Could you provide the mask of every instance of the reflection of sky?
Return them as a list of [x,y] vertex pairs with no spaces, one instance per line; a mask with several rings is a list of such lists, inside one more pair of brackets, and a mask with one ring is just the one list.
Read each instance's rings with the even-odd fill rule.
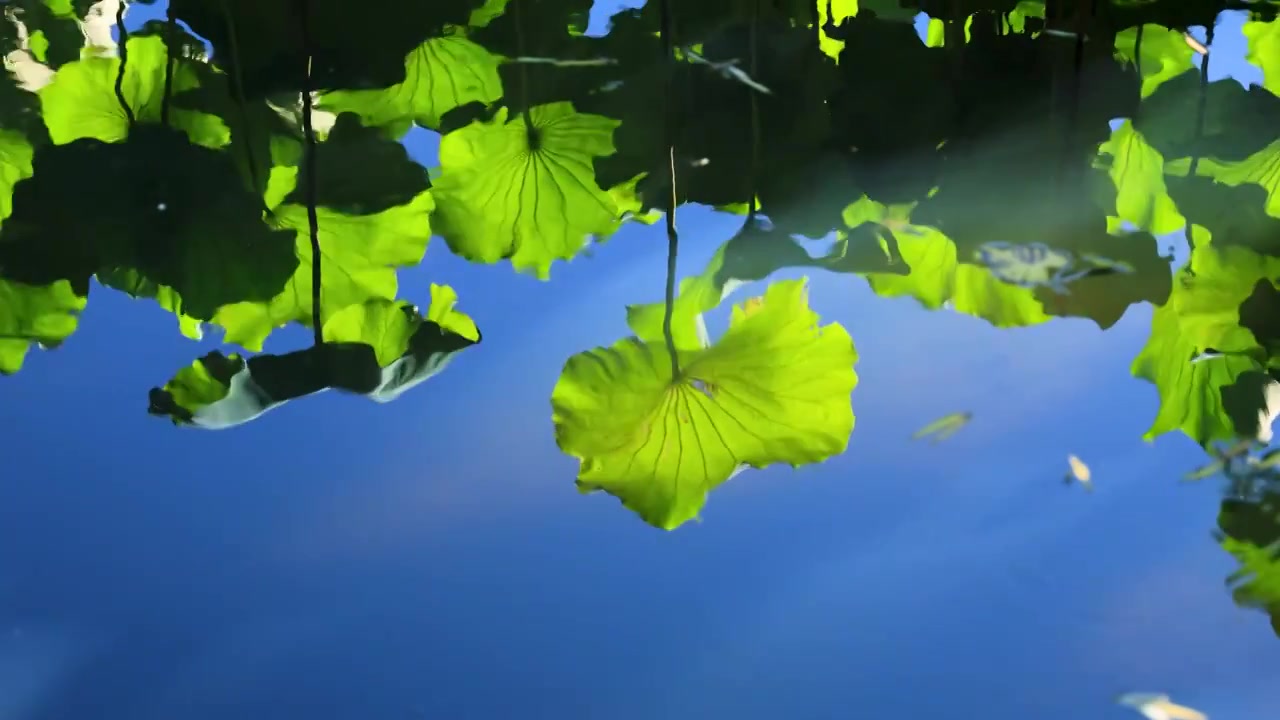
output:
[[[996,331],[979,320],[874,297],[860,278],[814,275],[811,301],[825,318],[847,326],[860,349],[857,426],[847,453],[821,466],[748,472],[716,492],[700,524],[669,535],[650,529],[606,496],[579,497],[573,487],[574,463],[556,451],[549,421],[549,392],[567,356],[626,335],[623,305],[660,299],[665,247],[661,229],[631,226],[586,258],[556,266],[552,283],[461,262],[435,240],[422,267],[403,274],[403,294],[425,305],[428,281],[452,284],[486,336],[441,376],[390,406],[330,394],[295,403],[241,429],[219,433],[181,431],[145,414],[146,391],[215,344],[184,341],[165,312],[114,293],[94,293],[79,332],[58,352],[34,354],[21,376],[0,385],[0,422],[12,429],[0,499],[0,617],[1,694],[47,691],[38,715],[12,710],[3,718],[260,718],[841,718],[858,717],[1123,718],[1112,697],[1128,690],[1165,691],[1221,720],[1251,720],[1274,714],[1280,645],[1261,614],[1234,609],[1221,583],[1233,565],[1209,538],[1217,507],[1214,485],[1175,482],[1201,455],[1185,437],[1139,440],[1156,412],[1155,390],[1127,374],[1149,328],[1150,309],[1134,309],[1105,335],[1082,319],[1015,331]],[[682,214],[682,274],[696,272],[739,221],[694,209]],[[913,445],[906,438],[924,422],[960,408],[975,411],[974,423],[942,446]],[[1080,454],[1095,470],[1096,494],[1060,485],[1067,453]],[[271,351],[306,342],[306,333],[290,329],[267,343]],[[414,157],[431,164],[435,151],[424,134],[409,145]]]

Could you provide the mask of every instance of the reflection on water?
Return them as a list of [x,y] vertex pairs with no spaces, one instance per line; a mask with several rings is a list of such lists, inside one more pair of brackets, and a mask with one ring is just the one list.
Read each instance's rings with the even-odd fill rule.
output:
[[[1136,710],[1149,718],[1262,717],[1280,702],[1272,677],[1280,633],[1280,455],[1271,447],[1280,393],[1280,22],[1273,4],[1020,2],[450,0],[388,3],[375,12],[330,0],[266,3],[255,0],[14,0],[0,4],[0,354],[7,461],[0,626],[13,626],[0,676],[5,717],[782,717],[910,716],[934,712],[1059,718]],[[612,496],[623,505],[571,499],[571,476],[580,492]]]

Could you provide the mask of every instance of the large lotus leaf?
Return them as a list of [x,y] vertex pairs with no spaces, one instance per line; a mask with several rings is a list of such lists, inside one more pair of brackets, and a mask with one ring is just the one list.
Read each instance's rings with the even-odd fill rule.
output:
[[[1131,367],[1132,374],[1155,384],[1160,398],[1160,410],[1145,437],[1149,439],[1173,430],[1180,430],[1204,446],[1215,440],[1230,440],[1236,436],[1235,426],[1221,393],[1245,372],[1261,369],[1259,342],[1250,331],[1240,325],[1239,308],[1260,278],[1280,275],[1280,259],[1265,258],[1240,247],[1216,248],[1210,241],[1207,230],[1193,225],[1193,238],[1197,242],[1187,271],[1181,273],[1166,304],[1155,310],[1150,337]],[[1192,362],[1193,358],[1209,350],[1226,354]]]
[[304,44],[303,17],[294,3],[256,0],[171,0],[168,11],[212,43],[216,60],[228,73],[242,77],[247,97],[259,98],[274,92],[295,92],[302,86],[308,67],[307,49],[311,51],[312,88],[323,90],[389,87],[405,80],[404,57],[430,37],[440,34],[447,26],[465,24],[473,11],[482,4],[479,0],[397,0],[379,3],[375,11],[356,12],[346,0],[311,0],[306,4],[309,47]]
[[1246,60],[1260,68],[1263,73],[1263,86],[1274,94],[1280,96],[1280,20],[1273,19],[1267,22],[1257,21],[1244,22],[1243,33],[1247,39]]
[[1183,31],[1171,29],[1160,25],[1150,24],[1125,30],[1116,35],[1115,47],[1119,58],[1138,67],[1142,76],[1141,97],[1148,97],[1163,83],[1191,69],[1193,51],[1185,40]]
[[819,462],[845,450],[854,422],[849,395],[856,384],[856,351],[847,332],[837,324],[818,327],[818,316],[808,308],[805,280],[777,282],[761,297],[734,308],[729,329],[714,345],[701,351],[680,352],[681,374],[671,377],[671,358],[663,344],[631,338],[569,358],[551,396],[558,447],[581,461],[577,482],[582,492],[605,490],[654,526],[670,530],[697,516],[709,492],[745,466],[762,467],[780,462],[795,465]]
[[427,40],[405,57],[405,81],[384,89],[336,91],[322,96],[320,106],[334,113],[355,112],[366,125],[391,128],[393,135],[402,135],[413,123],[429,129],[439,130],[445,113],[472,102],[478,102],[487,105],[499,99],[504,92],[498,75],[499,59],[460,32],[456,32]]
[[[1280,125],[1280,98],[1259,86],[1244,87],[1233,78],[1224,78],[1202,86],[1199,73],[1183,73],[1161,84],[1152,95],[1144,100],[1140,114],[1133,122],[1149,144],[1168,161],[1186,157],[1232,162],[1240,161],[1254,154],[1275,140],[1275,128]],[[1202,108],[1204,115],[1203,126],[1199,123]]]
[[[289,233],[276,231],[263,223],[261,203],[243,184],[227,154],[189,143],[183,134],[158,125],[137,126],[125,142],[106,144],[90,139],[43,147],[35,154],[34,177],[18,184],[13,195],[13,212],[0,235],[0,265],[6,277],[39,286],[61,279],[84,285],[91,275],[134,269],[150,283],[167,286],[181,296],[183,313],[195,318],[210,320],[219,307],[244,301],[265,301],[279,293],[298,265]],[[93,187],[75,194],[68,205],[68,188]]]
[[[1280,218],[1280,175],[1275,169],[1280,163],[1280,138],[1240,161],[1224,162],[1209,158],[1199,158],[1196,163],[1196,175],[1209,177],[1217,182],[1230,187],[1238,187],[1244,185],[1257,185],[1266,192],[1266,201],[1259,206],[1253,202],[1253,209],[1260,210],[1275,218]],[[1167,173],[1186,178],[1190,171],[1190,158],[1167,163]],[[1225,213],[1230,209],[1234,209],[1235,202],[1229,202],[1227,208],[1219,208],[1219,213]],[[1191,182],[1190,187],[1195,188],[1195,184]]]
[[15,374],[22,366],[27,349],[34,342],[45,348],[57,347],[77,328],[79,312],[85,307],[87,298],[74,290],[69,282],[61,281],[42,287],[32,286],[0,279],[0,374]]
[[1167,191],[1164,176],[1164,158],[1147,144],[1141,133],[1135,129],[1130,121],[1125,120],[1112,134],[1110,139],[1099,148],[1116,189],[1116,217],[1130,223],[1138,229],[1157,235],[1171,233],[1183,227],[1185,222]]
[[608,237],[620,226],[622,211],[616,196],[598,186],[594,176],[593,159],[614,153],[612,135],[619,122],[602,116],[578,113],[569,102],[534,107],[525,114],[510,119],[504,107],[490,121],[474,123],[444,136],[440,148],[441,173],[432,190],[436,201],[435,228],[454,252],[470,260],[492,264],[509,257],[514,268],[547,279],[553,260],[573,258],[590,239]]
[[[226,356],[214,351],[178,372],[163,388],[151,389],[149,413],[168,417],[176,423],[208,429],[221,429],[244,424],[290,401],[329,389],[362,395],[377,402],[388,402],[444,370],[453,355],[481,340],[470,319],[453,308],[456,296],[449,287],[432,285],[433,304],[424,318],[413,305],[379,297],[335,312],[323,328],[325,344],[281,355]],[[475,334],[465,337],[432,320],[432,316],[446,316],[457,326],[469,327]]]
[[[404,146],[374,130],[363,126],[355,114],[342,114],[323,142],[317,144],[315,149],[317,177],[314,202],[337,212],[356,215],[377,213],[408,203],[430,187],[427,173],[423,167],[409,158]],[[304,155],[299,172],[301,181],[285,199],[285,203],[304,204],[310,201],[310,187],[306,181],[309,157]]]
[[[434,207],[431,192],[424,192],[409,203],[373,215],[347,215],[322,207],[317,209],[321,263],[321,323],[326,322],[336,311],[377,298],[394,299],[397,289],[395,268],[418,264],[424,255],[431,233],[428,217]],[[271,220],[274,227],[295,232],[294,252],[298,261],[297,270],[285,285],[284,290],[268,301],[239,303],[219,309],[212,322],[226,328],[226,341],[257,351],[273,328],[295,321],[310,326],[312,319],[312,255],[307,208],[300,205],[285,204],[276,209]]]
[[[123,140],[130,134],[129,119],[115,91],[121,63],[120,58],[89,56],[61,67],[49,85],[39,91],[45,122],[54,144],[69,143],[79,139],[92,138],[111,143]],[[129,38],[122,88],[123,96],[137,123],[160,123],[165,99],[165,74],[169,55],[164,39],[156,36],[137,36]],[[230,141],[230,131],[218,116],[173,106],[170,110],[169,124],[186,133],[192,143],[217,149]],[[172,96],[200,86],[199,63],[180,57],[172,64],[171,89]]]

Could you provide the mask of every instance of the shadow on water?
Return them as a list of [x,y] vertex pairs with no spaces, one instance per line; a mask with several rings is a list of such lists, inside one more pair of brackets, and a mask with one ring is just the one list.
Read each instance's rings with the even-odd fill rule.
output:
[[[7,718],[152,717],[897,717],[933,712],[1057,718],[1128,712],[1173,717],[1251,718],[1275,711],[1280,628],[1280,453],[1272,444],[1280,386],[1280,5],[1217,1],[850,0],[394,0],[364,9],[337,0],[0,0],[0,351],[5,573],[0,590],[0,715]],[[563,499],[576,489],[621,500],[617,506]]]

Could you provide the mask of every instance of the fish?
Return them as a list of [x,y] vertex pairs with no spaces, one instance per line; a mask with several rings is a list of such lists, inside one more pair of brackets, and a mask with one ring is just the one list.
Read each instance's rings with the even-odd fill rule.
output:
[[1079,259],[1093,266],[1088,272],[1089,275],[1121,274],[1132,274],[1136,271],[1132,264],[1125,261],[1112,259],[1093,253],[1082,253]]
[[1198,54],[1203,56],[1208,54],[1208,48],[1189,33],[1184,33],[1183,37],[1186,44],[1194,51]]
[[1168,695],[1153,693],[1127,693],[1117,698],[1117,703],[1133,708],[1150,720],[1208,720],[1208,716],[1200,711],[1172,702]]
[[710,61],[690,48],[685,48],[684,53],[692,63],[705,65],[727,79],[734,80],[743,84],[763,94],[772,95],[772,91],[767,87],[757,82],[737,66],[740,60],[736,58],[725,61]]
[[506,62],[522,64],[545,64],[560,67],[597,67],[618,64],[617,60],[613,58],[602,57],[581,59],[560,59],[547,57],[519,56],[508,59]]
[[1068,461],[1069,471],[1064,478],[1064,483],[1069,485],[1074,482],[1078,482],[1088,491],[1092,492],[1093,488],[1091,477],[1091,471],[1089,467],[1075,455],[1069,455],[1067,459]]
[[975,254],[978,260],[992,271],[993,275],[1003,282],[1027,288],[1042,286],[1049,288],[1059,295],[1069,294],[1065,284],[1088,274],[1088,270],[1077,272],[1072,254],[1068,251],[1051,248],[1043,243],[1012,244],[1000,241],[990,241],[979,246]]
[[972,412],[963,411],[949,414],[932,422],[915,432],[912,436],[913,441],[932,435],[931,443],[935,444],[948,438],[968,424],[972,417]]

